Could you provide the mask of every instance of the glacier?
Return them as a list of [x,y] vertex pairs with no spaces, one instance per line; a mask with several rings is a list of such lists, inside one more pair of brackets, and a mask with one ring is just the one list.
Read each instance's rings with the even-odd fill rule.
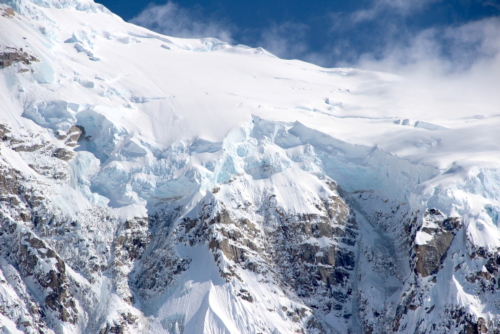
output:
[[492,333],[500,331],[500,229],[500,135],[499,101],[476,103],[468,95],[427,90],[401,75],[347,68],[323,68],[300,61],[279,59],[262,48],[231,45],[213,38],[186,39],[164,36],[125,22],[92,0],[0,0],[0,55],[2,62],[0,86],[0,327],[4,333]]

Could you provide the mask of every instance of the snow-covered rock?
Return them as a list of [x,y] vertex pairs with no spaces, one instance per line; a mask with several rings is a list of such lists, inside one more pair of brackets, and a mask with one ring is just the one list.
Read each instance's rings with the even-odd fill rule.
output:
[[456,97],[433,101],[431,107],[416,103],[404,77],[345,68],[327,69],[298,61],[281,60],[262,49],[229,45],[216,39],[182,39],[163,36],[125,22],[91,0],[0,1],[0,52],[5,65],[0,71],[0,324],[5,333],[482,333],[499,330],[500,164],[498,105],[481,105],[480,111]]

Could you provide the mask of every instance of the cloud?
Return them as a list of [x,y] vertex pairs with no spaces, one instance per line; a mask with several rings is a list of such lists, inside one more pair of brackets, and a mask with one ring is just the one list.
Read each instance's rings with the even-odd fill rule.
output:
[[460,25],[456,25],[438,28],[425,29],[415,33],[404,41],[388,42],[379,54],[367,53],[360,56],[355,66],[372,69],[399,73],[402,72],[415,72],[422,71],[438,73],[445,75],[452,75],[457,73],[471,71],[487,64],[500,63],[500,37],[498,33],[500,29],[500,18],[487,18]]
[[308,26],[299,23],[285,22],[279,25],[274,23],[260,32],[260,37],[256,44],[264,48],[279,57],[288,58],[295,58],[303,56],[309,48],[306,42],[306,35],[308,28]]
[[309,41],[311,27],[305,24],[287,21],[280,24],[272,23],[267,27],[262,29],[258,34],[258,38],[251,45],[262,47],[273,54],[284,59],[298,59],[321,66],[329,66],[331,63],[331,56],[321,50],[313,51]]
[[234,27],[221,21],[210,18],[204,16],[199,8],[190,10],[182,7],[170,1],[163,5],[159,5],[151,4],[137,16],[133,18],[130,22],[136,24],[165,35],[184,38],[197,38],[214,37],[229,43],[233,43]]
[[[495,61],[500,53],[500,39],[497,34],[500,29],[500,17],[492,17],[467,23],[442,26],[429,24],[409,25],[409,20],[422,21],[424,16],[437,5],[439,0],[374,0],[366,7],[358,7],[350,12],[330,14],[331,29],[324,35],[325,39],[323,45],[316,37],[318,26],[293,21],[271,22],[268,26],[253,28],[236,26],[228,21],[204,15],[201,7],[185,8],[171,1],[162,5],[152,4],[130,21],[165,35],[188,38],[215,37],[232,44],[242,42],[253,47],[262,47],[281,58],[290,59],[300,59],[322,66],[349,66],[398,73],[440,73],[444,75],[469,71]],[[477,0],[481,6],[491,6],[491,0]],[[473,0],[463,0],[468,5]]]
[[[415,73],[425,71],[436,74],[449,75],[466,72],[482,64],[490,63],[499,58],[500,50],[500,16],[493,16],[496,10],[489,0],[463,0],[458,4],[450,7],[438,0],[374,0],[369,6],[345,13],[339,12],[329,14],[331,21],[328,46],[322,52],[330,55],[330,60],[336,66],[358,67],[395,73]],[[455,13],[457,17],[426,19],[432,11],[449,12],[451,17]],[[481,19],[472,20],[472,9]],[[457,15],[467,13],[470,17]]]
[[467,23],[461,25],[438,28],[426,29],[416,33],[405,43],[389,44],[381,55],[376,57],[372,54],[365,54],[360,57],[357,63],[350,64],[355,67],[398,74],[405,78],[393,88],[394,99],[392,107],[414,111],[416,116],[423,110],[440,110],[444,108],[448,110],[450,117],[465,112],[470,114],[487,115],[498,115],[500,111],[500,75],[500,37],[498,33],[500,29],[500,18],[488,18]]
[[151,4],[137,16],[129,22],[136,24],[165,35],[184,38],[197,38],[214,37],[232,44],[237,44],[236,37],[254,47],[262,47],[279,57],[286,58],[302,58],[307,57],[318,60],[322,58],[320,54],[306,54],[309,48],[307,44],[307,34],[309,27],[305,24],[289,22],[283,22],[279,24],[271,22],[268,26],[257,29],[246,29],[232,25],[220,20],[204,16],[200,8],[188,9],[170,1],[163,5]]
[[405,17],[409,15],[413,15],[421,11],[431,4],[440,0],[374,0],[372,6],[366,9],[357,10],[350,14],[350,19],[353,24],[365,21],[375,20],[381,16],[394,15]]

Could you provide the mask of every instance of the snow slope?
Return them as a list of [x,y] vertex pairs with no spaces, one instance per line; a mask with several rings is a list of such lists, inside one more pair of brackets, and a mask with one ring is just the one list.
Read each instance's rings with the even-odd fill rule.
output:
[[[48,1],[2,0],[0,6],[0,49],[2,56],[17,51],[22,59],[0,70],[0,115],[2,184],[0,270],[1,326],[5,332],[106,333],[126,332],[171,333],[368,333],[445,333],[496,328],[500,320],[498,287],[500,184],[500,96],[483,100],[474,92],[449,90],[444,82],[425,88],[401,76],[346,68],[326,69],[299,61],[278,59],[263,49],[229,45],[213,38],[194,40],[167,37],[130,24],[91,1]],[[5,15],[7,7],[15,9],[15,15]]]

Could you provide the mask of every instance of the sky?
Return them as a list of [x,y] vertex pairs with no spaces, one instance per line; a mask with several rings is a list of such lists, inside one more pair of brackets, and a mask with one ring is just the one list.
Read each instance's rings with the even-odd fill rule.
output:
[[123,19],[169,36],[194,38],[215,37],[232,44],[242,44],[254,47],[262,47],[281,58],[302,60],[326,67],[351,66],[393,72],[414,71],[436,71],[447,73],[463,72],[489,61],[497,61],[500,48],[500,0],[307,0],[259,0],[245,1],[223,0],[180,0],[154,3],[136,0],[97,0]]

